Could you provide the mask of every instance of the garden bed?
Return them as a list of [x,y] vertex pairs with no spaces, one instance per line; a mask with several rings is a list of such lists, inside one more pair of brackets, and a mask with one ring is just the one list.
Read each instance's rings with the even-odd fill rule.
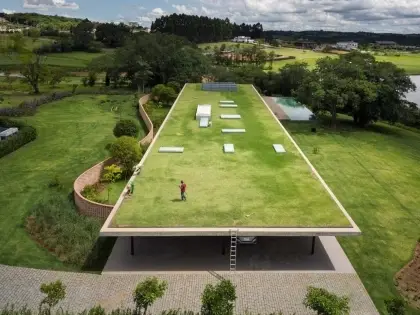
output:
[[396,274],[395,279],[395,283],[398,290],[408,301],[413,307],[420,309],[420,242],[417,242],[416,248],[415,250],[413,259],[403,268]]

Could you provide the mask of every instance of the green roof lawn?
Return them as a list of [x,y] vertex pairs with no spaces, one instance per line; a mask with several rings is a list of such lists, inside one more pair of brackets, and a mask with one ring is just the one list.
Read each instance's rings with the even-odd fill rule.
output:
[[[133,196],[124,200],[113,219],[111,226],[116,227],[226,227],[231,226],[254,227],[351,227],[350,223],[317,179],[312,175],[309,167],[254,90],[251,85],[239,85],[239,92],[213,92],[201,91],[201,85],[189,84],[185,88],[169,118],[145,161],[142,171],[135,179],[135,190]],[[212,104],[212,126],[208,128],[199,128],[195,115],[197,104]],[[184,153],[157,153],[160,146],[184,146]],[[187,202],[180,201],[178,185],[181,179],[187,183]],[[245,128],[247,133],[237,134],[221,134],[221,128]],[[238,104],[238,108],[219,108],[219,100],[233,100]],[[222,113],[241,114],[241,120],[223,120],[219,118]],[[272,144],[283,144],[287,152],[283,154],[275,154]],[[223,153],[224,143],[232,143],[235,147],[235,153]]]

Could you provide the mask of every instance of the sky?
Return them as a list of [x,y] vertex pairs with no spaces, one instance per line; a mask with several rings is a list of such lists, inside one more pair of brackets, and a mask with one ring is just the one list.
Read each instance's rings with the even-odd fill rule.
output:
[[72,17],[81,17],[96,21],[131,22],[137,22],[144,26],[148,27],[156,18],[166,14],[179,13],[202,15],[213,17],[228,18],[233,22],[242,23],[262,23],[265,30],[315,30],[350,31],[390,32],[401,33],[420,33],[420,0],[0,0],[0,10],[6,13],[21,12],[36,12],[44,14],[55,14]]

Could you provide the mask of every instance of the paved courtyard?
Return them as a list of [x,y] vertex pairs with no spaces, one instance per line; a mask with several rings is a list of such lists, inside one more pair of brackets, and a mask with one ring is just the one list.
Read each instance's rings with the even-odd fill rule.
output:
[[[301,273],[278,272],[228,273],[198,272],[196,273],[174,273],[157,275],[160,279],[168,281],[168,288],[164,297],[156,302],[151,309],[152,313],[167,309],[181,309],[199,311],[201,293],[207,283],[216,283],[220,277],[230,279],[236,286],[237,293],[236,314],[242,314],[247,310],[255,314],[264,314],[281,311],[286,315],[304,315],[311,314],[301,303],[304,297],[307,286],[311,285],[325,288],[341,295],[349,295],[352,315],[369,315],[378,314],[372,302],[357,275],[353,273]],[[119,307],[133,307],[131,294],[137,283],[145,279],[148,275],[99,275],[38,270],[0,265],[0,305],[13,304],[18,307],[26,305],[31,308],[36,309],[42,297],[39,291],[40,284],[60,279],[67,287],[67,293],[65,301],[60,305],[66,310],[79,311],[100,304],[108,310]]]
[[[150,310],[153,315],[163,310],[173,309],[190,310],[198,312],[200,308],[200,298],[206,284],[215,283],[223,278],[231,280],[236,287],[237,297],[236,314],[243,314],[247,311],[262,315],[280,311],[285,315],[312,315],[302,304],[308,286],[322,287],[339,295],[350,296],[351,315],[378,315],[376,309],[368,294],[338,243],[334,237],[322,237],[317,240],[317,252],[325,263],[326,252],[328,257],[327,264],[317,267],[327,266],[326,270],[240,271],[235,272],[221,271],[199,271],[191,272],[179,271],[167,272],[158,270],[143,272],[119,273],[115,270],[102,275],[49,271],[0,265],[0,307],[13,304],[17,307],[27,306],[36,310],[42,298],[39,288],[42,283],[54,281],[60,279],[67,287],[66,299],[60,305],[63,309],[78,312],[98,304],[109,310],[121,307],[133,307],[132,298],[132,293],[137,283],[152,275],[168,282],[168,288],[164,297],[156,302]],[[303,238],[295,242],[309,243]],[[145,266],[150,266],[150,262],[146,261]],[[307,258],[309,250],[304,250]],[[175,263],[177,267],[179,262],[175,258]],[[203,247],[208,246],[203,242]],[[248,250],[253,251],[251,246]]]

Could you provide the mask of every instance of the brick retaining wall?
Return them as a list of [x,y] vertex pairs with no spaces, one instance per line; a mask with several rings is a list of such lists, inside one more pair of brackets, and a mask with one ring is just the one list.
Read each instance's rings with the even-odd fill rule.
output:
[[[91,185],[97,183],[100,179],[101,174],[104,167],[112,164],[113,160],[109,158],[88,169],[77,178],[74,183],[74,199],[77,208],[81,214],[100,218],[105,220],[113,209],[113,205],[103,204],[88,200],[81,195],[81,192],[86,185]],[[139,113],[143,120],[148,130],[149,130],[146,136],[139,141],[139,144],[143,145],[151,142],[153,138],[153,123],[142,106],[151,98],[149,94],[139,98]]]

